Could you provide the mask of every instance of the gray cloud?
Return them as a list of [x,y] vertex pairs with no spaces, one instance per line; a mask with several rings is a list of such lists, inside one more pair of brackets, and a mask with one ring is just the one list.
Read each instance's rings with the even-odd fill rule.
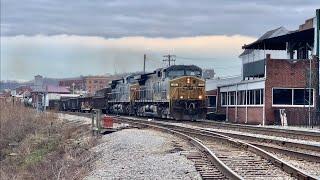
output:
[[315,15],[315,9],[320,7],[319,0],[280,0],[256,1],[250,0],[246,1],[234,0],[201,0],[197,1],[191,0],[164,0],[160,1],[142,0],[83,0],[79,1],[49,0],[1,0],[1,36],[10,36],[22,34],[27,35],[43,34],[47,35],[68,34],[110,37],[138,36],[159,37],[173,37],[207,35],[232,35],[237,34],[255,36],[259,35],[267,30],[283,25],[289,28],[294,29],[306,19]]

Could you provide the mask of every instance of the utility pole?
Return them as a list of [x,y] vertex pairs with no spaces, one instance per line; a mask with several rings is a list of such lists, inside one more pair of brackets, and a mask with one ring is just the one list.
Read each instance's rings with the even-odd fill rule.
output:
[[167,54],[169,55],[165,55],[162,57],[164,57],[163,61],[166,62],[167,61],[169,66],[171,66],[171,62],[175,62],[176,59],[174,58],[177,56],[173,55]]
[[144,54],[144,60],[143,71],[145,74],[146,70],[145,72],[146,68],[145,65],[146,67],[146,54]]
[[72,85],[73,89],[73,93],[74,95],[75,87],[75,83],[73,81]]
[[312,80],[312,66],[311,62],[312,64],[312,60],[313,59],[309,58],[309,91],[308,89],[309,95],[308,95],[309,97],[308,102],[309,100],[308,113],[308,124],[310,128],[311,125],[311,92],[312,84],[311,86]]

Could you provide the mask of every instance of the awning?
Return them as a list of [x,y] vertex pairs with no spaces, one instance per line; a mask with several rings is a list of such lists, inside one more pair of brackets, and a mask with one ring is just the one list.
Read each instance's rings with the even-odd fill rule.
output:
[[308,43],[309,45],[313,46],[314,42],[314,28],[313,28],[301,31],[296,31],[280,36],[265,39],[259,40],[256,41],[248,45],[245,45],[241,48],[245,49],[249,49],[266,50],[286,50],[287,41],[288,42],[293,43]]

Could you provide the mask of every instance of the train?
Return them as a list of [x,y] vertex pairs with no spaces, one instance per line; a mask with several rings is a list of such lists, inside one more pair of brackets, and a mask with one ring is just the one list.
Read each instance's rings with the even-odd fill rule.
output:
[[207,111],[206,104],[206,100],[205,81],[202,76],[202,70],[200,67],[193,65],[172,65],[172,66],[157,69],[149,73],[137,73],[131,74],[125,77],[113,80],[109,84],[109,86],[100,91],[94,96],[73,98],[61,99],[58,104],[60,111],[72,111],[89,112],[93,109],[101,109],[104,113],[111,114],[124,115],[141,116],[163,118],[168,118],[178,120],[188,120],[205,119]]

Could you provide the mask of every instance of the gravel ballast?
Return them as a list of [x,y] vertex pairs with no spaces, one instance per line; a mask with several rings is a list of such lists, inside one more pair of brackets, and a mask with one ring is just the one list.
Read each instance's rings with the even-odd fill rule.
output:
[[101,156],[99,160],[94,164],[94,170],[84,179],[163,179],[201,179],[200,175],[196,170],[192,161],[188,160],[185,156],[180,154],[182,149],[185,150],[190,150],[191,147],[182,140],[172,135],[153,130],[143,129],[126,129],[110,134],[104,135],[102,138],[102,143],[98,146],[92,149],[92,151],[98,152]]

